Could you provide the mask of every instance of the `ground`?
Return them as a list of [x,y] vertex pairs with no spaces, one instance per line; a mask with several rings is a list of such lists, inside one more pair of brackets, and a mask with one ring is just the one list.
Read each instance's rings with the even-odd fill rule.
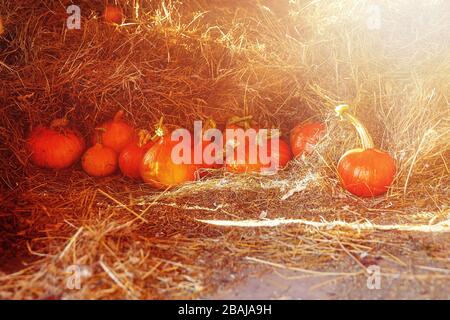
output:
[[[434,213],[425,213],[436,205],[425,202],[406,207],[385,198],[363,200],[347,196],[318,193],[323,184],[312,175],[304,174],[309,169],[293,164],[280,176],[240,176],[218,172],[202,181],[163,193],[157,192],[143,184],[129,190],[126,178],[114,184],[114,189],[97,189],[87,192],[69,190],[54,193],[52,188],[59,188],[67,178],[47,172],[45,184],[39,183],[33,190],[33,200],[26,195],[18,195],[3,217],[2,248],[0,287],[4,297],[49,298],[74,299],[95,295],[99,298],[185,298],[220,299],[225,298],[248,299],[449,299],[449,257],[448,224],[445,211],[439,217]],[[81,292],[67,289],[67,268],[75,264],[85,270]],[[298,219],[296,223],[278,226],[215,226],[200,221],[264,223],[281,219]],[[380,270],[380,289],[368,289],[368,280],[374,267]],[[17,281],[33,286],[33,290],[15,291]],[[42,198],[49,203],[59,203],[62,193],[66,198],[65,205],[43,206]],[[97,181],[83,181],[81,188],[96,187]],[[85,202],[91,203],[89,212],[84,210]],[[289,180],[282,179],[294,175],[298,178]],[[432,225],[420,224],[431,219]],[[361,224],[369,218],[372,224]],[[41,209],[34,209],[37,203]]]

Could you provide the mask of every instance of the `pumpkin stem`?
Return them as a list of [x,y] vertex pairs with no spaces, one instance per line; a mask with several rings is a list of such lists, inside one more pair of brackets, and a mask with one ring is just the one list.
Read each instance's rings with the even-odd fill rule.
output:
[[211,118],[207,118],[205,121],[201,131],[199,134],[200,138],[200,140],[203,140],[203,137],[204,133],[210,129],[216,129],[217,127],[217,125],[215,121]]
[[134,8],[134,18],[137,22],[139,18],[140,1],[141,0],[134,0],[133,6]]
[[348,112],[349,106],[345,104],[343,104],[335,107],[335,112],[336,110],[337,115],[341,117],[341,119],[345,119],[347,120],[354,126],[358,133],[361,143],[363,149],[369,149],[374,148],[374,144],[371,136],[366,128],[358,119]]
[[212,118],[208,118],[205,122],[204,126],[203,127],[203,131],[207,131],[209,129],[213,129],[217,128],[217,124],[216,123]]
[[106,131],[106,129],[102,127],[97,127],[95,128],[94,129],[94,143],[101,144],[102,142],[102,136]]
[[263,131],[258,131],[256,137],[256,141],[258,145],[263,145],[265,140],[269,140],[279,138],[281,137],[281,131],[279,130],[275,133],[273,133],[272,129],[264,129],[267,130],[267,131],[263,133]]
[[115,122],[121,121],[124,115],[124,111],[123,110],[119,110],[115,115],[113,119],[114,123]]
[[167,129],[165,125],[164,127],[163,121],[164,117],[161,117],[159,121],[155,126],[155,130],[154,134],[151,138],[152,141],[154,141],[157,139],[162,137],[167,134]]
[[66,118],[58,118],[60,119],[55,119],[51,122],[50,127],[50,128],[54,129],[67,127],[68,123],[69,125],[69,120]]
[[246,130],[250,128],[250,122],[253,118],[252,114],[247,116],[241,117],[235,116],[231,117],[227,122],[227,125],[237,124],[242,123],[243,126]]

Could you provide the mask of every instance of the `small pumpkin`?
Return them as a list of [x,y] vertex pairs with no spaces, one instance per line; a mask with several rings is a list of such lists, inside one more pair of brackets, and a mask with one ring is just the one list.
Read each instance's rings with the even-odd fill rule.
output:
[[[186,148],[192,148],[191,141],[185,141],[181,142],[177,141],[172,141],[170,133],[162,123],[162,118],[160,122],[157,126],[155,133],[157,139],[153,145],[148,150],[145,154],[141,163],[140,172],[142,179],[147,183],[157,188],[164,188],[171,187],[190,181],[194,181],[196,178],[197,167],[191,159],[190,163],[177,163],[172,160],[172,150],[180,143],[186,143]],[[194,153],[191,150],[191,155]]]
[[[225,151],[227,152],[225,166],[226,170],[230,172],[238,173],[242,173],[257,172],[261,170],[262,166],[259,160],[258,144],[256,139],[246,139],[244,147],[240,147],[236,145],[231,149],[229,148]],[[250,150],[256,151],[255,155],[252,158]],[[232,150],[232,153],[229,151]]]
[[[265,171],[269,170],[270,171],[276,171],[285,168],[290,160],[292,159],[292,153],[289,144],[282,139],[278,137],[267,138],[267,153],[271,158],[271,162],[275,164],[274,168],[270,163],[262,165],[262,170]],[[276,138],[278,141],[278,149],[276,152],[272,147]]]
[[[202,158],[202,163],[197,165],[198,169],[219,169],[222,165],[222,159],[219,161],[219,158],[223,158],[223,150],[218,151],[217,149],[212,152],[211,155],[216,161],[212,163],[207,163],[205,159],[204,159],[206,151],[205,150],[210,148],[210,146],[214,145],[217,141],[212,141],[204,138],[204,132],[210,129],[216,129],[218,124],[212,119],[210,118],[206,120],[201,133],[201,137],[194,139],[194,145],[198,141],[197,143],[201,144]],[[205,176],[208,172],[200,170],[200,175],[201,177]],[[195,151],[195,146],[194,149]]]
[[122,10],[120,6],[114,5],[107,5],[104,10],[104,14],[103,15],[106,22],[111,23],[118,24],[122,24],[122,23],[124,19],[124,15]]
[[56,119],[51,124],[49,128],[40,126],[32,130],[27,140],[27,145],[28,149],[31,153],[31,161],[36,165],[43,168],[58,169],[63,169],[71,166],[79,160],[85,148],[85,141],[79,132],[73,129],[67,128],[68,122],[66,119]]
[[140,166],[143,158],[148,149],[153,145],[150,134],[147,130],[140,130],[136,139],[124,148],[121,152],[119,156],[119,167],[124,176],[134,179],[141,179],[140,170]]
[[241,129],[245,131],[249,129],[252,129],[256,131],[256,135],[259,131],[259,126],[252,120],[253,116],[249,115],[251,116],[246,116],[241,118],[236,116],[231,117],[227,122],[225,129],[224,137],[224,141],[225,149],[230,145],[234,146],[237,142],[236,138],[232,135],[228,134],[228,132],[234,132],[228,130],[237,130]]
[[[261,164],[258,159],[258,141],[259,127],[252,119],[252,115],[240,118],[236,116],[230,118],[227,123],[225,128],[224,139],[225,165],[226,170],[232,172],[238,173],[253,172],[261,171]],[[255,130],[253,138],[248,133],[243,141],[235,136],[236,130],[242,130],[246,133],[251,129]],[[250,154],[251,150],[256,151],[255,155]],[[243,142],[244,146],[240,146]]]
[[358,196],[365,197],[374,197],[385,193],[393,182],[396,172],[396,165],[394,159],[389,153],[375,148],[371,137],[367,130],[360,121],[348,112],[349,105],[338,105],[335,110],[340,117],[347,120],[354,126],[358,133],[361,142],[362,148],[358,148],[347,151],[340,159],[338,163],[337,168],[341,182],[345,189]]
[[[266,132],[262,130],[255,124],[250,126],[248,125],[245,127],[254,129],[256,132],[255,140],[249,136],[246,136],[245,143],[245,148],[239,148],[238,146],[242,141],[227,139],[228,144],[236,144],[233,153],[233,159],[227,158],[226,167],[228,171],[240,173],[247,172],[269,172],[276,171],[285,167],[292,158],[292,154],[288,143],[287,143],[278,136],[268,136]],[[278,145],[278,149],[273,148],[276,142]],[[251,155],[251,151],[256,152],[256,155]],[[230,152],[230,148],[227,148],[226,152]],[[270,159],[269,163],[266,162]]]
[[104,122],[100,127],[96,128],[96,134],[93,139],[94,143],[99,142],[105,146],[111,148],[119,154],[122,150],[136,138],[135,132],[134,128],[123,119],[124,114],[123,110],[119,110],[115,115],[113,119],[109,121]]
[[303,124],[298,125],[291,130],[290,135],[290,143],[293,155],[296,158],[300,157],[303,154],[310,155],[314,150],[314,148],[320,138],[323,134],[326,128],[324,124],[319,122],[313,122],[309,123]]
[[117,153],[111,148],[103,145],[99,143],[97,143],[88,149],[85,153],[82,158],[82,167],[86,173],[91,176],[98,177],[103,177],[108,176],[114,173],[117,169]]

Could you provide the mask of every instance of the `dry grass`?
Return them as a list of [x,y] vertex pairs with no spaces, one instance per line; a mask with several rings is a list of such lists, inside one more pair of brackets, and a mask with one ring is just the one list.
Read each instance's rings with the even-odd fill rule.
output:
[[[450,34],[450,5],[445,1],[380,1],[383,17],[381,30],[369,30],[366,25],[370,1],[192,1],[178,2],[141,1],[140,17],[121,26],[105,25],[98,16],[104,1],[80,1],[83,17],[81,30],[66,30],[65,23],[67,1],[39,1],[2,1],[0,11],[6,33],[0,36],[0,115],[1,163],[0,252],[6,261],[15,255],[29,262],[24,270],[0,273],[0,298],[200,298],[245,275],[239,271],[256,266],[291,269],[301,273],[333,275],[338,279],[365,277],[364,266],[383,260],[390,264],[382,269],[386,278],[398,274],[406,281],[442,282],[444,290],[429,291],[430,297],[448,297],[449,265],[448,229],[450,188],[450,43],[444,39]],[[148,127],[163,115],[170,124],[190,127],[193,120],[214,117],[221,125],[232,115],[253,115],[262,125],[280,127],[285,134],[297,123],[313,118],[325,121],[329,130],[313,156],[295,162],[277,176],[230,175],[220,170],[207,179],[162,192],[117,176],[103,179],[89,179],[78,166],[61,172],[42,171],[29,164],[23,141],[31,127],[65,115],[88,137],[97,123],[113,115],[120,108],[126,110],[127,118],[140,127]],[[372,132],[377,145],[395,155],[399,169],[394,185],[385,197],[361,200],[342,191],[334,168],[341,154],[358,143],[354,131],[334,117],[333,106],[346,101]],[[297,219],[307,223],[269,228],[229,228],[207,225],[198,220],[254,220],[258,219]],[[69,290],[66,286],[71,264],[81,266],[83,277],[81,290]],[[132,1],[122,1],[128,16],[133,14]],[[441,226],[445,232],[428,232],[427,226]],[[353,226],[382,226],[370,229]]]

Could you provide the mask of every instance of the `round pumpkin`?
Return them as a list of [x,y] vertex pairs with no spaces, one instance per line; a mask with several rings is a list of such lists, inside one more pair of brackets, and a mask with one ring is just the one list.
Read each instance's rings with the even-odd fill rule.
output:
[[[237,139],[233,135],[228,133],[236,131],[234,130],[243,130],[245,131],[251,129],[255,130],[257,135],[258,134],[260,127],[252,120],[253,116],[248,116],[240,118],[235,115],[228,120],[225,128],[224,137],[224,147],[225,151],[230,146],[234,146],[238,143]],[[248,140],[248,136],[246,140]]]
[[115,115],[113,119],[105,122],[96,129],[96,134],[93,139],[94,144],[95,143],[99,142],[105,146],[111,148],[119,154],[122,150],[136,138],[135,129],[123,119],[124,112],[120,109]]
[[314,148],[320,138],[323,134],[326,129],[324,123],[314,122],[312,123],[302,124],[298,125],[291,130],[290,135],[290,143],[293,155],[296,158],[300,157],[303,154],[310,155],[314,150]]
[[393,157],[388,153],[374,147],[373,141],[367,130],[360,121],[348,112],[348,105],[341,105],[336,107],[336,111],[338,115],[347,120],[356,128],[363,148],[358,148],[347,151],[340,159],[337,166],[337,170],[343,187],[348,191],[358,196],[365,197],[374,197],[385,193],[393,182],[396,172],[396,166]]
[[185,149],[191,148],[191,155],[193,155],[191,141],[185,141],[181,142],[177,141],[172,141],[170,134],[162,125],[160,121],[159,127],[156,131],[158,138],[145,154],[141,163],[140,172],[142,179],[149,184],[156,188],[166,188],[171,187],[190,181],[194,181],[196,178],[197,167],[191,159],[190,163],[178,163],[172,159],[172,150],[180,143],[185,143]]
[[122,24],[124,17],[122,9],[118,6],[114,5],[107,5],[105,8],[104,13],[104,17],[105,21],[109,23]]
[[58,169],[63,169],[71,166],[79,160],[85,148],[85,141],[79,132],[73,129],[67,128],[67,120],[63,119],[58,119],[53,121],[49,128],[40,126],[32,130],[27,140],[27,145],[28,149],[31,153],[31,161],[36,165],[43,168]]
[[394,180],[396,169],[395,163],[392,157],[386,152],[373,148],[367,149],[353,149],[346,152],[339,161],[337,169],[339,173],[342,184],[346,190],[358,196],[365,197],[371,197],[380,195],[385,193]]
[[[262,171],[276,171],[285,168],[290,160],[292,159],[292,155],[291,150],[289,144],[280,138],[273,138],[267,138],[267,153],[271,158],[271,162],[276,165],[266,164],[262,165]],[[279,140],[278,141],[278,150],[274,150],[272,147],[275,139]]]
[[146,130],[140,130],[137,138],[122,150],[119,156],[119,167],[124,176],[134,179],[141,179],[140,170],[140,166],[143,158],[148,149],[153,145],[149,132]]
[[[288,143],[278,137],[263,137],[259,136],[255,141],[247,139],[245,148],[235,148],[233,161],[227,161],[226,168],[229,171],[238,173],[253,172],[272,173],[284,168],[292,158],[292,154]],[[250,154],[251,150],[256,153],[256,161]],[[274,143],[278,143],[278,151],[274,147]]]
[[117,169],[117,153],[111,148],[105,146],[99,143],[97,143],[86,151],[82,158],[82,166],[85,172],[91,176],[98,177],[103,177],[108,176],[114,173]]
[[[232,149],[229,148],[225,151],[227,152],[226,157],[225,167],[227,171],[238,173],[242,173],[257,172],[261,170],[262,166],[259,160],[259,156],[258,145],[256,139],[245,139],[245,146],[241,147],[237,145]],[[251,152],[256,153],[252,158]],[[232,150],[232,152],[229,151]]]
[[[219,169],[223,164],[223,149],[220,145],[221,150],[217,150],[217,148],[211,152],[211,156],[216,160],[212,163],[207,163],[205,158],[204,160],[206,151],[213,147],[216,143],[216,141],[212,141],[208,139],[205,139],[204,134],[207,130],[212,129],[216,129],[217,125],[215,121],[209,118],[205,123],[202,130],[201,135],[197,140],[194,137],[194,145],[198,141],[197,143],[201,145],[202,157],[202,163],[197,165],[197,169]],[[200,170],[200,176],[202,177],[206,175],[208,171]],[[194,150],[196,149],[194,146]]]
[[[257,172],[261,170],[262,166],[259,161],[258,142],[259,127],[256,123],[252,121],[252,116],[249,116],[241,118],[235,116],[229,119],[225,128],[224,139],[225,167],[227,171],[238,173]],[[234,135],[238,130],[246,133],[245,139],[240,139]],[[248,134],[250,129],[254,129],[254,137]],[[250,152],[255,152],[255,154],[251,156]]]

